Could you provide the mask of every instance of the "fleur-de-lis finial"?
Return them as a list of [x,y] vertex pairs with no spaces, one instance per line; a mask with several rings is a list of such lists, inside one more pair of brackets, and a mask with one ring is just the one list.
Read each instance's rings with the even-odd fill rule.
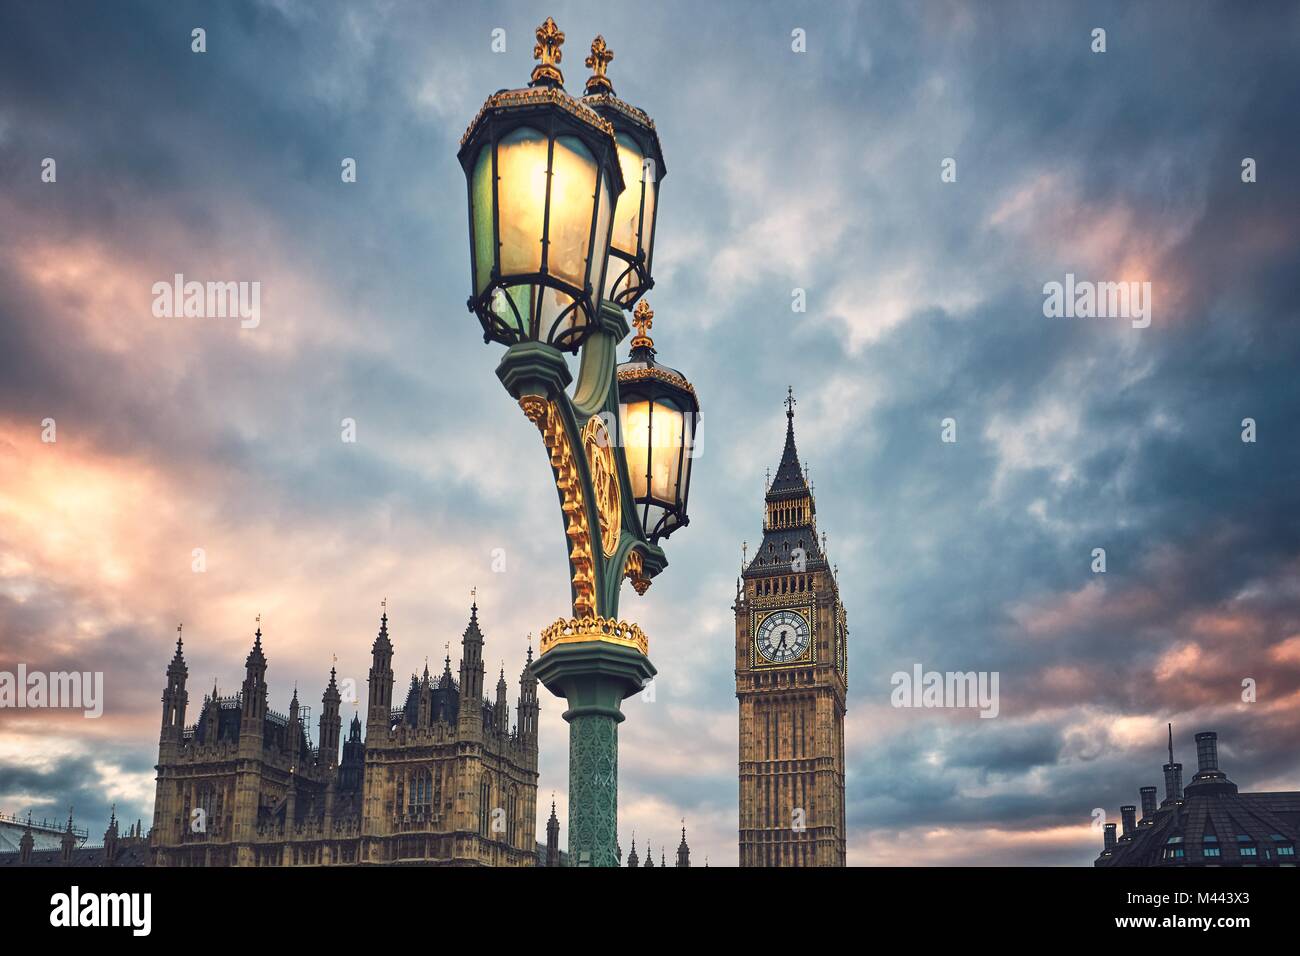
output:
[[602,35],[598,35],[591,43],[591,52],[584,62],[587,67],[593,70],[593,74],[587,79],[585,89],[587,94],[613,93],[613,87],[606,74],[607,65],[614,59],[614,53],[607,45]]
[[544,23],[535,31],[536,41],[532,56],[540,62],[532,70],[531,85],[563,86],[563,76],[558,66],[562,59],[562,47],[566,36],[560,31],[552,18],[548,16]]
[[631,345],[633,349],[642,347],[653,348],[653,340],[648,333],[653,325],[653,318],[655,314],[646,300],[642,299],[637,305],[633,313],[633,324],[638,333],[632,340]]

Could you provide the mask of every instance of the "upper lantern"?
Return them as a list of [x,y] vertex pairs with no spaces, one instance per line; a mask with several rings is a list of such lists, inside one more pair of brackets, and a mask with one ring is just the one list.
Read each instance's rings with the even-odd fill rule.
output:
[[638,299],[653,286],[652,261],[659,183],[666,173],[660,144],[654,123],[646,113],[616,97],[606,71],[614,56],[602,36],[596,36],[585,64],[594,71],[586,82],[583,101],[612,125],[617,143],[618,162],[627,188],[617,201],[603,296],[624,309],[631,309]]
[[636,306],[633,323],[638,331],[632,340],[629,361],[617,366],[622,435],[633,496],[645,535],[655,543],[688,523],[687,506],[692,463],[696,452],[700,409],[695,390],[683,374],[656,361],[654,344],[649,334],[654,314],[645,299]]
[[500,91],[490,96],[462,138],[458,157],[468,179],[472,292],[467,304],[483,325],[485,339],[510,344],[535,340],[575,353],[596,322],[608,256],[615,204],[625,189],[613,125],[591,107],[565,92],[560,67],[564,37],[550,17],[536,30],[535,65],[528,88]]

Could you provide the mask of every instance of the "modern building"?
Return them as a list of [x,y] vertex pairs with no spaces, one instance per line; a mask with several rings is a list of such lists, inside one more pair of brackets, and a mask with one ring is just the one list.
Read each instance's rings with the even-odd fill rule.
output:
[[1184,788],[1182,764],[1175,761],[1172,728],[1170,724],[1168,744],[1169,761],[1163,766],[1165,798],[1158,806],[1156,786],[1139,787],[1142,818],[1137,818],[1138,804],[1120,807],[1122,831],[1118,833],[1115,822],[1103,825],[1103,850],[1093,865],[1098,867],[1209,866],[1295,866],[1300,833],[1300,791],[1242,793],[1219,767],[1217,733],[1210,731],[1195,734],[1199,770]]
[[734,604],[736,693],[739,701],[739,860],[741,866],[842,866],[846,863],[844,726],[847,690],[847,615],[839,595],[837,579],[825,553],[825,535],[819,540],[814,493],[798,459],[793,427],[795,398],[790,390],[786,400],[787,431],[781,461],[766,491],[762,540],[752,559],[743,565]]

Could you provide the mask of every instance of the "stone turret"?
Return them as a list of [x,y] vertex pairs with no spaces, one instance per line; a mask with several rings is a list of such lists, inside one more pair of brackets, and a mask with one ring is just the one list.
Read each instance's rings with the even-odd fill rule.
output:
[[538,730],[539,706],[537,690],[538,682],[532,671],[533,650],[530,641],[527,653],[526,663],[520,677],[520,694],[517,706],[517,729],[520,740],[524,742],[536,741]]
[[[260,625],[256,630],[254,643],[246,660],[246,674],[241,691],[241,711],[238,747],[238,768],[236,772],[232,838],[237,845],[235,853],[238,866],[252,865],[253,855],[252,842],[256,835],[262,783],[265,730],[267,707],[267,661],[262,649]],[[190,826],[190,820],[181,820],[182,829]]]
[[547,835],[546,844],[546,867],[560,867],[559,831],[560,827],[556,813],[555,804],[553,799],[546,830]]
[[336,670],[333,666],[330,672],[330,679],[322,697],[322,712],[319,721],[319,762],[322,767],[333,769],[338,765],[341,724],[340,708],[341,696],[337,685]]
[[481,728],[484,679],[484,666],[482,656],[484,640],[477,618],[477,605],[475,600],[471,609],[471,617],[462,637],[462,653],[459,676],[460,688],[460,699],[459,722],[463,732],[472,732]]
[[64,865],[71,865],[74,851],[78,841],[73,829],[73,817],[70,809],[67,825],[61,841],[61,860]]
[[186,689],[188,671],[183,654],[183,643],[178,635],[175,654],[166,671],[167,683],[162,699],[163,708],[160,741],[160,751],[164,751],[170,756],[174,756],[179,746],[183,733],[188,695]]
[[105,866],[112,866],[118,850],[118,825],[115,815],[115,805],[111,808],[110,822],[103,837],[105,857]]
[[496,695],[493,710],[493,720],[496,731],[501,734],[509,734],[509,716],[507,694],[508,689],[504,673],[504,664],[502,664],[499,675],[499,679],[496,686]]
[[34,839],[31,830],[31,816],[29,811],[26,825],[22,837],[20,838],[19,845],[20,856],[19,861],[21,865],[26,865],[30,864],[34,845]]
[[392,667],[393,657],[393,647],[389,639],[386,610],[381,616],[380,628],[372,649],[372,663],[368,678],[368,714],[366,724],[366,738],[388,736],[394,680]]

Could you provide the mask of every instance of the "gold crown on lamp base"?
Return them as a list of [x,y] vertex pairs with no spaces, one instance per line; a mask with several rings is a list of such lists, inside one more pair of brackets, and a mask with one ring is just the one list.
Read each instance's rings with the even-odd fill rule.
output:
[[594,616],[581,618],[561,618],[541,631],[539,654],[543,655],[556,646],[569,643],[604,642],[637,649],[644,655],[648,656],[648,638],[637,625],[611,618]]

